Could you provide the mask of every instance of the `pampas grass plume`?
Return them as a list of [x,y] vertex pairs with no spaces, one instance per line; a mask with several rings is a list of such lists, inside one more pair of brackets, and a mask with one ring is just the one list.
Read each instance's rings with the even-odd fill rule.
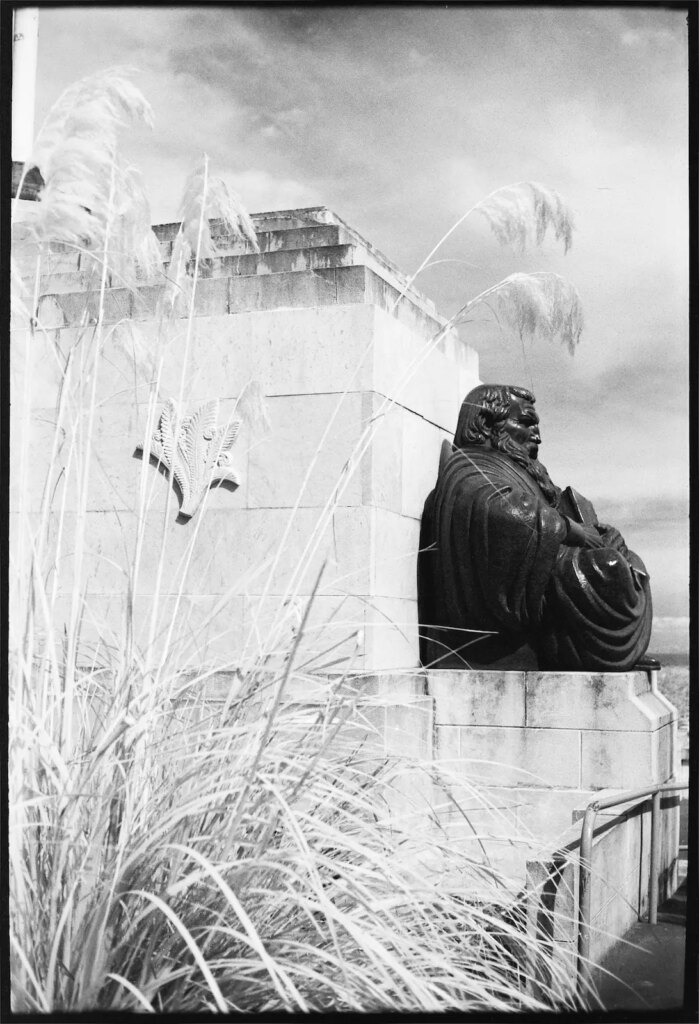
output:
[[225,232],[234,239],[247,241],[255,252],[259,252],[254,226],[239,197],[222,179],[209,175],[209,158],[204,153],[187,180],[181,205],[182,225],[182,238],[191,255],[198,254],[199,258],[205,259],[216,255],[218,251],[211,235],[209,220],[221,220]]
[[254,226],[238,195],[230,189],[221,178],[210,176],[208,155],[203,154],[186,181],[180,208],[181,225],[174,242],[167,277],[168,285],[163,302],[163,310],[171,312],[185,311],[191,303],[194,284],[192,274],[195,267],[199,267],[201,261],[216,256],[219,251],[212,238],[210,221],[219,220],[229,240],[244,240],[255,252],[259,252]]
[[522,338],[541,335],[550,340],[557,340],[573,354],[579,341],[583,327],[583,313],[578,293],[572,284],[558,274],[541,272],[532,274],[516,273],[504,279],[497,292],[500,314],[510,328]]
[[135,171],[122,165],[118,155],[118,137],[121,129],[133,121],[152,125],[151,107],[131,80],[129,69],[116,68],[82,79],[66,90],[50,111],[37,137],[30,163],[40,168],[44,183],[33,226],[40,240],[65,242],[95,250],[104,250],[107,245],[119,262],[112,268],[123,277],[134,267],[149,277],[159,263],[156,240],[152,234],[150,212],[142,181]]
[[574,224],[572,212],[555,190],[536,182],[521,182],[499,189],[476,205],[475,209],[485,215],[499,243],[511,246],[521,253],[534,245],[540,246],[549,230],[553,231],[556,240],[563,242],[565,253],[571,247]]

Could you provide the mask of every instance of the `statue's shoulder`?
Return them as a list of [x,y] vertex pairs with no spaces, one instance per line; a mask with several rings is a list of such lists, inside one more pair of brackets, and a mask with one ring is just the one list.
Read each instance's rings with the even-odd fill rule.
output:
[[442,445],[439,470],[440,476],[447,473],[462,473],[482,478],[485,472],[488,476],[514,475],[518,477],[521,473],[515,463],[505,454],[481,445],[467,445],[460,448],[456,448],[446,440]]
[[443,494],[451,495],[454,502],[478,500],[488,501],[490,511],[495,512],[498,497],[502,499],[503,512],[508,513],[526,506],[550,508],[550,504],[535,479],[522,467],[506,453],[479,445],[468,445],[457,449],[445,442],[442,447],[437,489]]
[[450,458],[454,453],[454,446],[449,440],[445,439],[442,443],[440,453],[438,472],[438,476],[442,475]]
[[492,491],[501,492],[515,488],[520,489],[523,483],[519,473],[512,471],[513,462],[501,453],[482,446],[472,445],[456,448],[446,440],[442,445],[436,490],[440,497],[450,506],[488,498]]

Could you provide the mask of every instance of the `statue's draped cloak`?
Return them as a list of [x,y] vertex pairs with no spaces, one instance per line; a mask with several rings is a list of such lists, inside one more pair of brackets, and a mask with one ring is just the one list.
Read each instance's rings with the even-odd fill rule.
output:
[[[421,528],[418,588],[423,664],[454,665],[453,657],[442,655],[459,650],[461,663],[482,666],[506,664],[506,658],[534,654],[534,663],[523,663],[520,667],[603,670],[631,668],[646,650],[649,639],[652,615],[649,587],[642,562],[634,553],[610,547],[589,550],[565,544],[569,526],[561,514],[549,504],[535,480],[506,455],[481,445],[455,449],[442,465],[437,484],[426,503]],[[490,638],[467,631],[492,631]]]

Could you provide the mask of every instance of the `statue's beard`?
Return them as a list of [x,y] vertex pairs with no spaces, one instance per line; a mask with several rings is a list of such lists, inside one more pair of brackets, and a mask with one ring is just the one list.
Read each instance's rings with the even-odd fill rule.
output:
[[555,507],[558,503],[558,495],[557,490],[550,478],[547,469],[536,457],[532,457],[529,453],[528,447],[517,443],[508,433],[503,433],[491,436],[491,444],[495,449],[508,455],[532,477],[541,489],[550,505]]

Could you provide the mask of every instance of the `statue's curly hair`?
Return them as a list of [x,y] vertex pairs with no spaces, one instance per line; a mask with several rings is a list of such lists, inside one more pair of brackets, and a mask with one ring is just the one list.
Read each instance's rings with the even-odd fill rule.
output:
[[534,395],[524,388],[510,385],[483,384],[475,388],[467,395],[462,404],[453,443],[455,448],[461,448],[467,444],[484,445],[489,438],[498,437],[502,425],[508,417],[510,406],[513,398],[520,398],[533,404],[535,400]]

